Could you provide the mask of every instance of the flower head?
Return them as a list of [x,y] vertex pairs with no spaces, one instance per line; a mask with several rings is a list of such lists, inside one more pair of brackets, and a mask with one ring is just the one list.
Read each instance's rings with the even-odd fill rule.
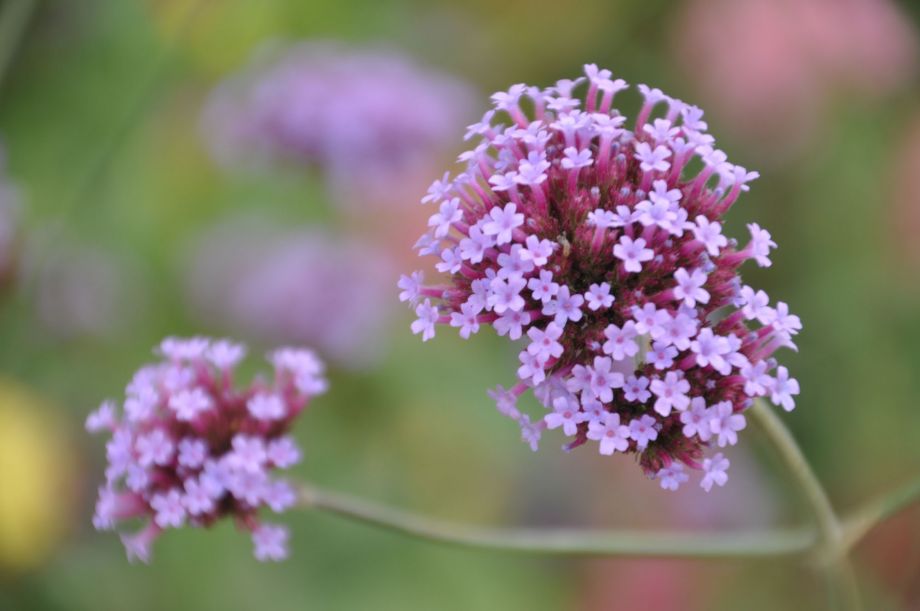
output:
[[[258,560],[280,560],[286,557],[287,529],[261,522],[258,513],[263,506],[280,513],[294,504],[297,496],[288,483],[272,478],[272,472],[297,464],[301,451],[286,433],[313,396],[326,388],[322,365],[311,351],[290,348],[280,349],[268,356],[275,369],[272,384],[258,379],[247,388],[237,390],[233,383],[234,367],[246,348],[233,342],[194,338],[166,338],[157,350],[163,361],[142,367],[126,389],[125,414],[119,419],[114,403],[109,400],[87,418],[87,428],[93,432],[108,431],[113,435],[107,446],[108,465],[105,484],[100,488],[93,524],[100,530],[114,530],[122,519],[146,518],[148,525],[136,534],[122,538],[130,559],[150,560],[152,542],[164,530],[183,526],[206,527],[227,516],[251,531]],[[140,400],[148,407],[142,410],[127,408]]]
[[[235,215],[208,228],[196,236],[185,275],[186,296],[196,315],[209,323],[232,329],[242,337],[268,344],[291,342],[310,346],[332,362],[351,369],[365,368],[380,358],[385,349],[385,330],[395,307],[384,298],[394,277],[393,264],[384,250],[358,238],[339,236],[318,227],[289,228],[271,220]],[[210,347],[207,358],[220,368],[236,365],[244,356],[217,343]],[[423,279],[420,275],[402,282],[406,299],[420,300],[418,291]]]
[[[203,112],[202,128],[217,161],[234,168],[277,162],[319,168],[338,195],[341,202],[366,204],[381,199],[376,193],[390,191],[428,167],[431,155],[445,152],[452,136],[460,131],[468,116],[472,97],[470,87],[462,81],[424,68],[404,55],[376,50],[349,49],[341,45],[320,42],[297,44],[274,52],[258,51],[252,65],[217,86]],[[432,184],[430,197],[439,199],[441,184]],[[475,131],[486,126],[470,126]]]
[[[441,267],[448,279],[434,287],[421,286],[421,274],[403,277],[401,298],[422,311],[412,329],[428,340],[436,325],[450,323],[466,338],[491,324],[500,335],[522,340],[515,391],[492,392],[500,411],[520,423],[524,439],[535,448],[542,431],[559,429],[570,438],[568,450],[594,440],[601,454],[636,453],[643,470],[668,490],[687,480],[684,468],[705,469],[705,489],[724,483],[724,464],[720,454],[704,464],[707,449],[734,444],[745,422],[742,412],[761,395],[790,410],[799,386],[771,356],[778,348],[789,346],[802,325],[783,303],[770,308],[768,296],[741,283],[739,268],[747,260],[766,267],[775,242],[758,224],[749,225],[750,239],[740,244],[722,234],[723,217],[757,174],[731,164],[708,133],[701,111],[655,89],[639,86],[644,100],[632,130],[612,102],[627,84],[593,65],[585,67],[586,80],[563,81],[543,90],[518,85],[493,97],[495,104],[472,135],[482,141],[463,157],[468,167],[456,177],[440,180],[437,195],[426,200],[439,206],[422,241],[425,256],[460,247],[461,266]],[[520,411],[519,397],[529,388],[549,413],[533,421]],[[445,201],[451,215],[445,226]]]

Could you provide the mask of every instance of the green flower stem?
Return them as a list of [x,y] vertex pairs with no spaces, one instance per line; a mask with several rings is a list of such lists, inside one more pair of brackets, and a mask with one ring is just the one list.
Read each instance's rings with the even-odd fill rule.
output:
[[920,498],[920,479],[876,500],[870,501],[843,520],[838,519],[823,488],[786,427],[770,408],[758,402],[749,412],[775,446],[808,500],[814,514],[817,527],[781,528],[755,532],[697,533],[674,531],[645,531],[479,527],[445,521],[385,506],[352,496],[319,488],[310,484],[301,484],[299,496],[300,506],[309,510],[323,511],[351,520],[423,540],[474,548],[513,552],[570,556],[656,557],[698,559],[757,559],[818,557],[828,579],[834,608],[859,609],[859,600],[852,568],[846,553],[875,526]]
[[786,557],[808,554],[815,544],[815,534],[806,529],[781,529],[758,532],[704,533],[567,529],[504,529],[468,526],[434,519],[369,502],[352,496],[320,489],[311,485],[300,485],[300,505],[305,508],[329,512],[345,518],[422,539],[461,546],[515,552],[581,556],[659,557],[705,559]]
[[781,419],[763,401],[757,400],[751,409],[746,412],[757,422],[775,447],[784,463],[802,491],[810,506],[816,522],[822,544],[828,547],[828,552],[837,547],[842,537],[840,524],[825,492],[798,445]]
[[818,534],[817,555],[822,562],[828,582],[832,608],[851,610],[860,609],[859,594],[853,570],[847,557],[842,526],[825,491],[800,448],[783,422],[762,400],[757,400],[748,412],[758,423],[774,446],[808,502],[815,518]]
[[[504,529],[475,527],[438,520],[373,503],[356,497],[321,489],[312,485],[301,484],[300,505],[304,508],[322,511],[417,538],[457,545],[510,551],[567,555],[589,555],[692,558],[747,558],[793,556],[813,553],[820,542],[816,532],[808,528],[791,528],[752,532],[694,534],[676,531],[655,531],[649,532],[573,529]],[[845,549],[851,548],[875,526],[920,498],[920,479],[891,494],[867,503],[843,521],[843,544]]]

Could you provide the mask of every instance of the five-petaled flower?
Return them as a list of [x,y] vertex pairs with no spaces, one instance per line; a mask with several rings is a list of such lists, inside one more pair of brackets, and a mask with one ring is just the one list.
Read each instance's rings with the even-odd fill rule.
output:
[[106,445],[108,463],[105,483],[100,489],[93,522],[97,529],[114,530],[120,521],[138,518],[147,519],[149,524],[136,534],[121,537],[130,559],[150,560],[152,543],[164,529],[184,526],[207,527],[224,518],[231,518],[251,533],[257,560],[281,560],[287,556],[287,528],[262,522],[258,511],[264,506],[279,514],[292,506],[297,496],[289,483],[272,477],[274,471],[291,467],[301,459],[300,449],[286,433],[313,396],[326,390],[322,364],[310,350],[282,348],[267,356],[275,368],[272,382],[257,378],[248,388],[236,389],[232,371],[245,354],[245,347],[226,340],[214,341],[198,337],[188,339],[166,338],[157,350],[164,360],[141,368],[127,387],[124,416],[117,416],[114,403],[108,400],[87,418],[86,427],[92,432],[109,432],[113,435]]
[[[401,298],[418,309],[412,330],[430,340],[438,323],[458,327],[464,339],[490,325],[501,335],[527,342],[519,352],[518,382],[511,389],[492,392],[500,411],[518,422],[524,440],[535,448],[545,429],[563,429],[569,450],[593,440],[602,454],[637,453],[643,470],[667,489],[675,489],[688,478],[685,467],[704,471],[703,488],[724,484],[727,461],[719,454],[706,459],[708,449],[735,444],[753,398],[765,397],[790,410],[799,385],[772,356],[781,347],[791,347],[802,322],[781,302],[772,307],[767,294],[744,285],[738,270],[746,260],[768,267],[775,242],[757,223],[748,225],[750,239],[744,244],[723,235],[724,215],[758,175],[730,162],[709,134],[700,109],[640,84],[643,101],[631,130],[613,100],[627,85],[608,71],[589,64],[582,79],[560,81],[547,89],[517,85],[492,97],[495,105],[467,135],[480,141],[460,158],[467,166],[457,177],[437,180],[423,201],[437,208],[417,248],[422,256],[436,255],[448,281],[431,287],[421,286],[419,272],[400,280]],[[529,389],[550,413],[533,419],[519,409],[518,398]]]

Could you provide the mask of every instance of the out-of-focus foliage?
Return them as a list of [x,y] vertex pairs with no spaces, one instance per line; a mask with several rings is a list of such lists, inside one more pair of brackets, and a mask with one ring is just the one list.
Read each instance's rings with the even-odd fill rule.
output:
[[[583,62],[596,62],[632,82],[646,82],[697,104],[719,96],[697,72],[716,68],[701,59],[688,71],[677,43],[690,2],[595,0],[579,3],[523,2],[223,0],[43,0],[38,6],[0,88],[0,132],[6,153],[6,172],[20,189],[19,229],[27,259],[15,284],[0,287],[0,374],[49,399],[33,410],[31,397],[15,399],[15,412],[4,411],[7,388],[0,395],[0,465],[12,455],[11,479],[0,468],[0,542],[25,540],[26,528],[5,539],[7,514],[76,525],[64,539],[55,525],[30,540],[15,569],[0,556],[0,609],[54,610],[191,609],[487,609],[632,608],[735,609],[818,608],[823,595],[810,574],[791,564],[612,562],[549,560],[436,547],[316,514],[290,515],[292,559],[282,565],[260,566],[229,524],[210,531],[171,532],[158,541],[151,567],[128,566],[117,539],[92,532],[90,501],[103,476],[104,448],[89,439],[73,447],[51,431],[79,429],[86,414],[107,396],[121,396],[124,384],[164,334],[246,334],[223,321],[200,316],[186,297],[191,253],[203,232],[230,217],[250,214],[296,230],[321,228],[330,238],[365,241],[403,262],[425,222],[420,214],[369,219],[343,213],[317,172],[228,173],[210,158],[200,130],[201,110],[213,86],[246,63],[254,50],[269,41],[326,40],[408,53],[422,64],[466,80],[482,95],[521,81],[544,85],[577,74]],[[769,270],[744,269],[752,283],[791,305],[804,321],[799,354],[785,355],[803,385],[798,409],[785,417],[841,508],[898,484],[920,470],[920,281],[920,268],[907,243],[920,238],[904,228],[920,207],[909,151],[920,106],[916,58],[898,86],[873,97],[829,90],[811,137],[783,156],[733,126],[734,116],[704,105],[711,129],[734,161],[763,174],[733,210],[725,233],[742,236],[745,222],[761,222],[781,245]],[[425,347],[409,334],[406,316],[386,328],[382,358],[373,368],[332,370],[330,393],[317,400],[294,433],[306,452],[296,474],[322,484],[450,518],[477,522],[715,528],[799,521],[805,516],[767,450],[730,455],[738,477],[703,501],[695,489],[669,495],[633,473],[635,466],[585,452],[529,451],[482,391],[513,375],[514,352],[486,332],[467,343],[445,332]],[[86,244],[128,275],[116,290],[82,280],[81,307],[123,313],[110,333],[63,333],[43,315],[41,275],[69,244]],[[919,604],[920,515],[914,509],[900,520],[897,538],[881,532],[857,550],[856,559],[870,608],[897,609]],[[899,30],[917,38],[917,9],[905,0],[897,11]],[[455,149],[433,166],[446,168],[462,147],[460,124]],[[91,301],[113,295],[114,305]]]

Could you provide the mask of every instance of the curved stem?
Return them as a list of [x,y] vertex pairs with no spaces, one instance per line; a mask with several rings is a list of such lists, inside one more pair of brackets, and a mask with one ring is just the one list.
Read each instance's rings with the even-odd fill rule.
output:
[[750,411],[773,443],[807,499],[815,516],[817,529],[799,528],[774,529],[756,532],[719,533],[693,533],[674,531],[650,531],[640,532],[608,530],[520,528],[512,529],[477,527],[443,521],[385,506],[347,495],[304,484],[300,486],[299,505],[306,509],[314,509],[423,540],[475,548],[512,552],[581,556],[656,557],[706,559],[745,559],[795,557],[817,552],[827,576],[834,608],[859,609],[860,603],[852,567],[847,556],[848,550],[878,523],[893,515],[920,497],[920,479],[882,498],[867,503],[842,522],[837,517],[822,486],[789,431],[771,409],[759,402]]
[[810,505],[817,525],[820,557],[826,562],[825,570],[830,587],[832,606],[848,609],[860,609],[859,596],[854,574],[843,543],[843,533],[840,523],[824,489],[798,445],[781,419],[761,399],[747,412],[752,414],[773,444]]
[[[820,541],[815,532],[804,528],[779,529],[759,532],[692,534],[681,532],[664,532],[594,531],[583,529],[510,529],[478,528],[442,521],[369,502],[360,498],[301,484],[300,503],[303,508],[329,512],[349,519],[426,540],[466,546],[513,551],[570,555],[644,556],[693,558],[699,556],[711,558],[746,557],[750,558],[811,553]],[[842,521],[842,547],[847,551],[875,526],[920,498],[920,478],[890,494],[867,503]]]
[[781,458],[796,481],[811,507],[822,541],[826,545],[833,547],[841,537],[841,529],[828,497],[801,450],[788,429],[774,411],[759,399],[747,413],[753,416],[776,448]]
[[369,502],[358,498],[317,488],[311,485],[301,485],[300,506],[309,509],[316,509],[420,539],[468,547],[515,552],[526,552],[559,555],[592,556],[661,557],[707,559],[734,558],[761,558],[805,555],[815,544],[815,534],[805,529],[782,529],[758,532],[710,533],[602,531],[570,529],[504,529],[467,526],[434,519]]

